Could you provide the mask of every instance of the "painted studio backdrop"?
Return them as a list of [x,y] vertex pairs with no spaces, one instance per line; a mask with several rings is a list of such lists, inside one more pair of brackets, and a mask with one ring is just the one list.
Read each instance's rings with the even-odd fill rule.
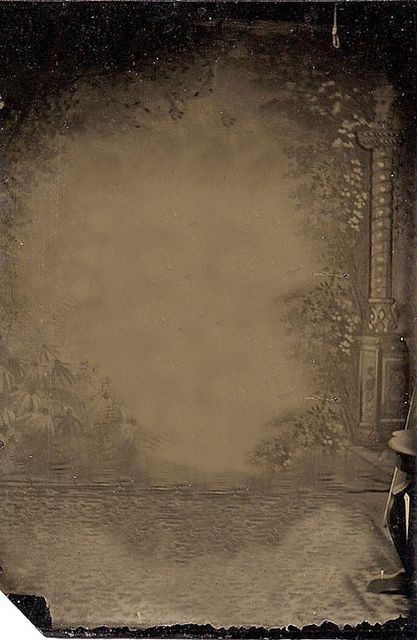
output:
[[[380,523],[393,463],[385,445],[392,431],[405,425],[415,351],[413,320],[416,313],[414,274],[412,85],[406,35],[400,36],[400,23],[409,25],[410,11],[398,2],[394,18],[379,6],[340,9],[340,49],[332,44],[333,6],[193,7],[128,3],[63,5],[1,6],[2,102],[0,360],[1,583],[4,591],[45,595],[56,625],[212,623],[219,626],[305,624],[330,619],[337,623],[385,620],[407,612],[407,598],[364,593],[368,577],[399,562]],[[375,31],[376,13],[386,26]]]

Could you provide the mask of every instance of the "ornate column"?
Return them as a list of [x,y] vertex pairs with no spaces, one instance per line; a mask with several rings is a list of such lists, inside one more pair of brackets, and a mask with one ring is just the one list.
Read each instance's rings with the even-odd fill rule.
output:
[[360,355],[360,418],[358,438],[361,442],[373,445],[386,442],[393,430],[403,428],[407,409],[408,352],[404,339],[398,332],[398,320],[392,288],[393,231],[393,181],[395,174],[393,163],[395,147],[399,140],[399,133],[393,131],[393,105],[394,93],[392,87],[388,86],[375,92],[376,118],[371,124],[357,133],[357,140],[360,146],[369,152],[371,182],[370,259],[369,269],[368,316],[361,340]]

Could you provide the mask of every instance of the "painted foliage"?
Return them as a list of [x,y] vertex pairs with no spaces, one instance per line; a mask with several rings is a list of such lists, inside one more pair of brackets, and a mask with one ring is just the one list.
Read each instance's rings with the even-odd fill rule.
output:
[[[116,399],[110,385],[87,360],[66,365],[66,356],[54,346],[55,335],[47,318],[43,327],[34,321],[28,302],[15,294],[15,274],[22,235],[19,231],[32,223],[22,197],[40,173],[56,180],[53,168],[67,138],[88,130],[91,114],[99,103],[102,119],[94,125],[103,136],[118,122],[124,127],[156,132],[167,119],[174,123],[187,119],[188,112],[222,87],[222,78],[242,73],[258,93],[257,116],[261,125],[278,136],[291,165],[290,176],[296,176],[292,197],[303,214],[298,233],[312,245],[320,257],[320,270],[313,274],[314,286],[294,290],[273,304],[278,327],[285,326],[294,343],[294,356],[308,370],[316,392],[300,400],[300,411],[272,417],[257,447],[247,455],[258,468],[283,468],[308,447],[332,449],[352,438],[357,420],[356,403],[357,338],[364,320],[367,276],[369,184],[367,157],[355,142],[355,132],[373,118],[372,87],[363,86],[338,64],[335,52],[319,53],[316,61],[296,50],[289,34],[271,33],[267,25],[258,36],[235,26],[227,37],[203,29],[189,49],[179,46],[162,57],[130,61],[126,69],[112,68],[105,72],[87,71],[74,77],[68,74],[66,86],[52,87],[47,70],[40,74],[36,100],[6,114],[8,163],[5,175],[1,227],[3,266],[1,273],[2,317],[1,393],[3,441],[8,443],[8,471],[17,467],[30,474],[64,474],[89,478],[92,466],[101,470],[106,459],[109,477],[119,477],[127,455],[130,461],[126,475],[135,476],[141,463],[133,451],[157,446],[160,439],[137,424],[142,420]],[[237,127],[245,107],[230,99],[216,117],[225,131]],[[63,306],[60,313],[67,318],[74,311]]]

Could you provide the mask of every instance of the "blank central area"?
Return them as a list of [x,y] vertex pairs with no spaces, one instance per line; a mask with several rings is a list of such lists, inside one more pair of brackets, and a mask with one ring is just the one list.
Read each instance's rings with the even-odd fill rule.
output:
[[45,213],[39,222],[45,242],[37,250],[39,266],[30,273],[42,273],[41,286],[28,274],[26,284],[52,317],[63,300],[75,309],[70,319],[60,319],[68,350],[78,359],[89,353],[111,380],[117,394],[146,427],[172,436],[159,454],[167,460],[216,470],[244,467],[248,452],[261,435],[264,422],[300,403],[308,385],[301,368],[289,363],[290,344],[276,316],[276,301],[296,287],[306,286],[313,270],[310,248],[304,246],[299,233],[300,220],[289,195],[294,185],[287,180],[284,155],[254,128],[224,136],[223,130],[167,126],[160,135],[147,136],[130,130],[104,141],[91,135],[67,145],[65,169],[61,167],[58,200],[40,188],[34,195],[35,205]]

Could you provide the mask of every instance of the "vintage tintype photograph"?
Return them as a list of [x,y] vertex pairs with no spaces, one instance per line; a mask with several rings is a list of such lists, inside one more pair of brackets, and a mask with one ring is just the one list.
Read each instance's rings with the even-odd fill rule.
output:
[[289,2],[239,3],[71,2],[0,2],[1,181],[0,237],[0,587],[17,604],[32,595],[45,600],[54,629],[184,625],[298,627],[331,621],[338,626],[383,623],[411,615],[414,587],[414,484],[416,403],[413,399],[417,342],[415,187],[416,132],[415,7],[413,2]]

